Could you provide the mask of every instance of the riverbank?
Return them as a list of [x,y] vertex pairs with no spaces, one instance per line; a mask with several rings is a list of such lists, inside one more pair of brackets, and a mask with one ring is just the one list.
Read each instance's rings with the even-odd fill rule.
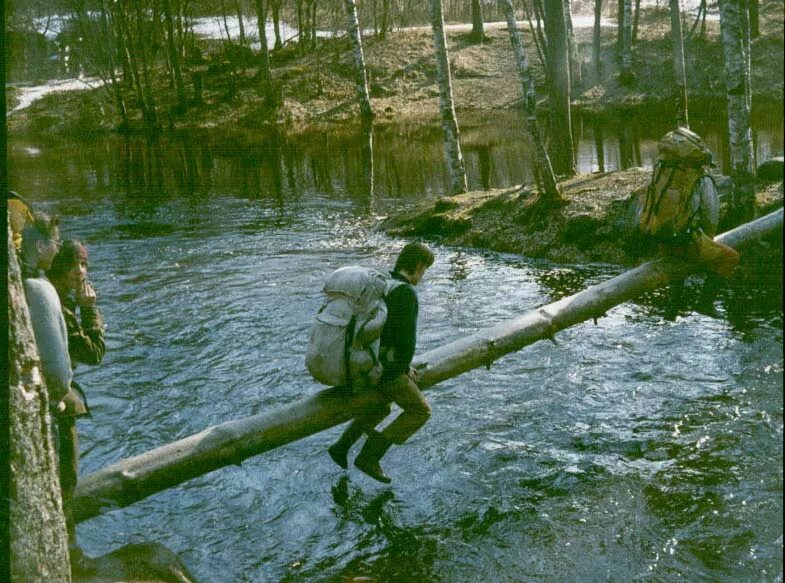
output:
[[[187,112],[175,116],[172,103],[159,102],[164,129],[197,128],[253,128],[277,125],[291,132],[306,131],[316,125],[353,122],[359,117],[352,76],[353,60],[346,38],[320,39],[320,49],[301,56],[292,45],[272,53],[273,75],[283,101],[277,112],[268,109],[259,91],[257,59],[249,53],[241,62],[230,67],[214,41],[204,41],[205,65],[198,66],[203,84],[200,105],[192,103]],[[669,105],[671,101],[672,71],[668,11],[663,9],[650,9],[642,14],[638,37],[633,50],[633,70],[637,76],[633,85],[621,85],[615,54],[615,29],[603,27],[602,71],[599,77],[591,60],[592,27],[581,26],[574,29],[581,65],[581,79],[574,82],[573,105],[576,110],[596,112]],[[438,123],[439,96],[431,31],[426,27],[390,33],[385,41],[369,35],[363,41],[373,108],[377,125],[406,119]],[[483,44],[470,43],[466,24],[447,26],[455,105],[459,119],[474,112],[513,109],[519,106],[520,86],[505,23],[487,23]],[[119,122],[105,88],[86,91],[51,94],[8,117],[9,131],[84,134],[114,130]],[[761,2],[761,35],[752,42],[753,104],[783,102],[783,25],[780,1]],[[689,97],[695,105],[724,107],[723,57],[719,37],[719,22],[709,19],[704,37],[697,35],[685,41]],[[531,67],[542,105],[546,95],[544,73],[527,24],[521,23]],[[170,95],[168,74],[160,69],[161,100]],[[9,92],[9,110],[16,106],[15,92]],[[131,118],[132,129],[141,126],[141,120]]]
[[[543,210],[537,203],[537,194],[533,188],[478,191],[426,201],[380,222],[378,228],[393,236],[418,237],[437,240],[448,245],[482,248],[562,263],[583,264],[596,262],[632,265],[640,262],[641,256],[653,251],[636,245],[633,236],[633,198],[648,182],[652,173],[640,167],[623,171],[579,176],[558,184],[567,204]],[[756,196],[756,213],[762,215],[781,207],[783,202],[783,187],[780,181],[760,184]],[[729,187],[728,178],[718,177],[721,193]]]

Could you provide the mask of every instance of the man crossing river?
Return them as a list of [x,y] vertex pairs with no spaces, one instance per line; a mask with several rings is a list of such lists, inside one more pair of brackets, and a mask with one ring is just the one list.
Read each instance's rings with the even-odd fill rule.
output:
[[[431,414],[431,409],[419,388],[417,371],[411,367],[416,345],[416,332],[419,304],[415,287],[421,280],[425,272],[434,263],[434,253],[422,243],[413,242],[406,245],[402,250],[390,275],[392,279],[401,283],[394,286],[385,298],[388,315],[381,334],[380,357],[383,367],[382,377],[377,389],[385,396],[388,402],[375,410],[353,420],[335,444],[328,448],[329,455],[342,468],[347,469],[349,448],[365,434],[369,436],[354,463],[357,468],[376,480],[385,483],[392,482],[381,467],[380,460],[393,444],[402,445],[427,422]],[[390,413],[392,401],[404,410],[394,421],[381,431],[375,429]]]

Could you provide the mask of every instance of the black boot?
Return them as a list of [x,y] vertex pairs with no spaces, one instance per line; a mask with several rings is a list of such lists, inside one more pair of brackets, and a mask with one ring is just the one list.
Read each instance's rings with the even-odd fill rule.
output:
[[369,436],[360,453],[355,460],[354,464],[360,470],[372,478],[378,481],[386,484],[392,482],[391,478],[386,475],[381,467],[379,462],[389,448],[393,444],[379,432],[374,431]]
[[340,437],[337,442],[328,448],[328,452],[332,460],[339,466],[344,469],[348,469],[348,453],[352,445],[363,435],[364,431],[356,421],[353,421],[347,428]]

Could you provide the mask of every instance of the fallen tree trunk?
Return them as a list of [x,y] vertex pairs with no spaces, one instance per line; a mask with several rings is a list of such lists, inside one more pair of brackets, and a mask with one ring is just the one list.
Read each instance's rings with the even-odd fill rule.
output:
[[[345,422],[380,401],[374,391],[345,400],[335,389],[326,389],[308,398],[271,412],[210,427],[199,433],[125,460],[119,461],[80,480],[74,500],[75,520],[83,521],[114,508],[127,506],[148,496],[224,466],[239,463],[246,459]],[[682,277],[695,270],[696,265],[657,259],[568,297],[423,354],[414,360],[414,366],[420,369],[421,388],[426,388],[480,366],[487,365],[508,353],[516,351],[539,340],[553,338],[555,333],[581,322],[604,315],[608,309],[667,283],[674,277]],[[782,228],[784,212],[780,210],[719,236],[717,240],[737,249]]]
[[7,483],[9,500],[6,514],[10,543],[8,548],[11,580],[35,583],[71,581],[67,534],[58,476],[58,467],[49,409],[49,402],[22,281],[22,276],[10,228],[7,232],[8,284],[8,451]]

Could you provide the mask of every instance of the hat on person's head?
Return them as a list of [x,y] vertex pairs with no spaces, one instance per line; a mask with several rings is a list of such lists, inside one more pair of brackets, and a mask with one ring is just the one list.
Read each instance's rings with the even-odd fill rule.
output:
[[53,260],[50,268],[47,273],[50,278],[60,276],[66,272],[81,261],[88,261],[88,255],[86,247],[79,240],[65,240]]

